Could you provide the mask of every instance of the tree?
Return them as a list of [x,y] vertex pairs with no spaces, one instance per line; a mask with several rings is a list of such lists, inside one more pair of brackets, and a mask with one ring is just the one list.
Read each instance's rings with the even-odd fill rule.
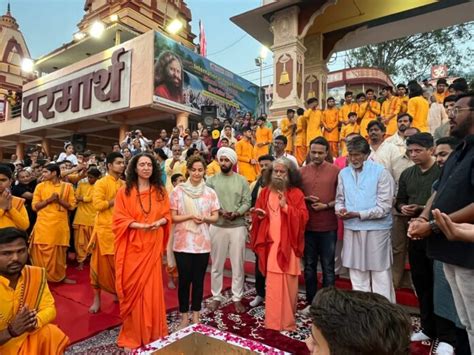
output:
[[474,21],[430,32],[418,34],[382,43],[362,47],[348,51],[346,62],[349,67],[376,67],[382,69],[397,82],[428,77],[432,65],[443,64],[447,65],[450,74],[471,65],[471,57],[473,53],[473,43],[469,41],[474,37]]

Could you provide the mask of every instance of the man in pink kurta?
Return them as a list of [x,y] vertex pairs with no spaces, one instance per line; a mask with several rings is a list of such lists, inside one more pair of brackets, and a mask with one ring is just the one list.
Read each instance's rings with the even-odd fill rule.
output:
[[252,248],[258,256],[260,270],[266,276],[265,323],[266,328],[279,331],[296,329],[295,318],[298,287],[298,276],[301,272],[300,267],[300,259],[303,255],[304,243],[304,232],[308,217],[303,193],[300,189],[301,183],[301,177],[292,162],[284,157],[274,161],[272,167],[267,170],[265,178],[269,182],[258,198],[253,212],[251,238]]

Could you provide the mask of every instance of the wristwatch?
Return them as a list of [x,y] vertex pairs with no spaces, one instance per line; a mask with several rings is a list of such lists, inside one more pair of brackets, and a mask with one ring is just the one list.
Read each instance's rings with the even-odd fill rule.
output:
[[440,228],[439,227],[434,219],[433,219],[429,221],[429,225],[431,229],[431,231],[435,234],[440,234],[441,232]]

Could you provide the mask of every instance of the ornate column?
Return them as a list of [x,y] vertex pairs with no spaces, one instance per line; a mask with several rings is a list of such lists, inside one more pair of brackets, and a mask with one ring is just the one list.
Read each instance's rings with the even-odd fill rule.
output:
[[181,112],[181,113],[176,114],[176,127],[183,126],[184,129],[188,128],[189,124],[189,113],[185,112]]
[[129,126],[126,124],[121,124],[119,128],[119,143],[123,141],[125,139],[126,135],[126,134],[129,130]]
[[273,15],[271,22],[271,29],[274,35],[274,43],[271,48],[273,52],[274,70],[274,77],[273,102],[270,108],[271,116],[272,120],[284,117],[288,108],[293,108],[302,107],[304,103],[302,80],[304,75],[305,47],[298,37],[298,18],[299,8],[294,6],[278,12]]
[[16,147],[16,151],[17,159],[22,160],[24,159],[25,145],[24,143],[17,143]]
[[42,138],[42,147],[47,156],[51,156],[51,148],[50,139],[48,138]]
[[316,34],[313,34],[304,38],[304,46],[308,49],[305,55],[304,80],[304,101],[312,97],[316,97],[319,101],[321,107],[325,107],[327,88],[327,79],[328,71],[326,61],[323,57],[323,36],[320,32]]

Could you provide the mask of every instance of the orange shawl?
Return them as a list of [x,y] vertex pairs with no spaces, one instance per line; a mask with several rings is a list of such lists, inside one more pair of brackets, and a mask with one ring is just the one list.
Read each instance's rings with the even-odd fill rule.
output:
[[[303,192],[297,188],[290,188],[285,193],[288,208],[287,212],[281,211],[281,239],[277,256],[278,264],[283,271],[287,271],[289,266],[290,252],[292,249],[297,257],[302,257],[304,249],[304,237],[305,227],[309,217],[304,198]],[[257,200],[255,207],[265,210],[267,215],[261,220],[255,213],[252,218],[251,245],[254,252],[258,255],[259,261],[259,269],[265,276],[267,267],[267,260],[270,247],[273,242],[269,234],[269,218],[268,201],[270,193],[270,189],[266,187],[262,191]]]

